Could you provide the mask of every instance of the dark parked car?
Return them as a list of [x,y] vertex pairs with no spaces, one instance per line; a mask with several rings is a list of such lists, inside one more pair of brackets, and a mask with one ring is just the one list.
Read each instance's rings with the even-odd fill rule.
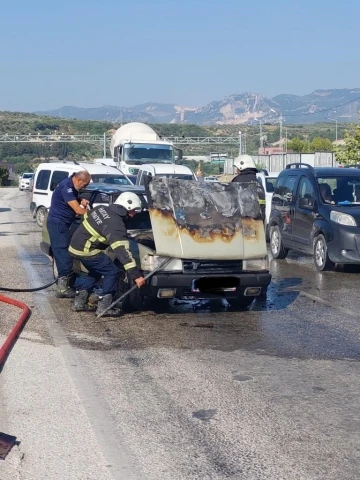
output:
[[313,254],[316,268],[320,271],[334,269],[335,264],[360,264],[360,170],[353,168],[328,168],[324,167],[314,168],[308,164],[289,164],[278,176],[273,196],[269,223],[270,229],[270,246],[273,257],[277,259],[284,259],[290,249],[306,253]]

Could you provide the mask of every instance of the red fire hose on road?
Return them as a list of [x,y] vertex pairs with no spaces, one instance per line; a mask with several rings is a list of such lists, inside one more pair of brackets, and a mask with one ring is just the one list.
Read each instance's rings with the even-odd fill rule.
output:
[[20,333],[27,321],[30,316],[31,312],[30,308],[25,304],[21,302],[7,297],[0,294],[0,301],[8,304],[13,305],[23,310],[23,311],[17,322],[11,331],[9,335],[0,349],[0,371],[9,353],[16,341]]

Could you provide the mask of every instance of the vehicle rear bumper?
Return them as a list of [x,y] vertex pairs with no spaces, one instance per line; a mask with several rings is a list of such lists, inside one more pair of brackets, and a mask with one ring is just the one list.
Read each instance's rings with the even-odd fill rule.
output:
[[[268,286],[271,282],[271,274],[268,272],[261,272],[257,273],[244,273],[238,274],[228,273],[213,275],[196,275],[179,273],[159,274],[155,274],[150,280],[149,285],[153,297],[157,297],[160,289],[175,289],[174,298],[196,298],[200,299],[223,298],[235,298],[244,296],[246,289],[253,287],[260,287],[259,294],[265,292]],[[201,288],[201,286],[209,282],[213,288]],[[228,290],[229,284],[229,278],[233,291]],[[202,282],[197,281],[202,280]]]

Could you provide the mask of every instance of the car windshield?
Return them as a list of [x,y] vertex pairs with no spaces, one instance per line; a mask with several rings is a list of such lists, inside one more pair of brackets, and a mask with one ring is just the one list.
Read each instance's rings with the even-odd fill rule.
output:
[[348,206],[360,204],[360,176],[348,176],[341,176],[321,177],[317,178],[318,182],[321,199],[325,204],[341,205]]
[[29,179],[33,178],[33,175],[35,174],[29,173],[25,174],[23,174],[22,178],[25,179]]
[[123,175],[114,175],[110,174],[106,175],[100,174],[93,174],[92,173],[91,178],[94,183],[106,184],[111,185],[131,185],[131,182]]
[[135,164],[156,163],[173,163],[173,147],[170,145],[148,144],[132,144],[130,145],[125,145],[125,152],[124,159],[127,164]]

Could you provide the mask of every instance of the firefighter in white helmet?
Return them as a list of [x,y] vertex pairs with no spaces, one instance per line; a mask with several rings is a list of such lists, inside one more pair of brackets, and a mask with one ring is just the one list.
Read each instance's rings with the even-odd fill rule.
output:
[[[118,288],[118,284],[120,277],[120,270],[104,251],[109,245],[112,249],[131,281],[135,282],[139,288],[144,285],[145,281],[132,256],[128,239],[126,225],[128,218],[135,216],[137,212],[142,210],[141,200],[137,195],[131,192],[124,192],[110,205],[101,205],[94,208],[85,214],[82,222],[72,237],[69,249],[70,254],[81,261],[89,273],[83,279],[74,299],[73,311],[89,310],[88,301],[89,293],[103,275],[102,293],[99,298],[96,312],[97,316],[110,306],[113,300],[113,296]],[[105,316],[118,316],[121,312],[117,309],[110,309]]]
[[258,194],[261,211],[263,220],[265,220],[265,191],[261,183],[257,178],[256,173],[258,173],[255,163],[251,156],[246,154],[237,156],[234,161],[234,166],[236,169],[237,176],[231,182],[242,183],[252,183],[256,185],[256,189]]

